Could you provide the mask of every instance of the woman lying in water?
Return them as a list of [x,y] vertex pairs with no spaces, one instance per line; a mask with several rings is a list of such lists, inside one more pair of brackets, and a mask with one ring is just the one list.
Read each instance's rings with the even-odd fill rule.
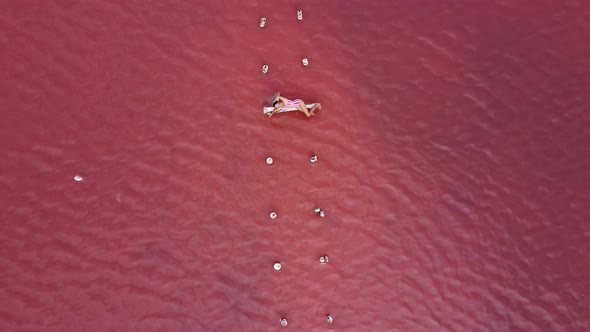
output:
[[300,99],[290,100],[279,95],[277,95],[273,100],[273,104],[274,110],[268,114],[269,117],[278,112],[289,110],[295,110],[303,112],[308,118],[314,115],[316,111],[321,110],[321,103],[316,103],[309,111],[307,108],[305,102]]

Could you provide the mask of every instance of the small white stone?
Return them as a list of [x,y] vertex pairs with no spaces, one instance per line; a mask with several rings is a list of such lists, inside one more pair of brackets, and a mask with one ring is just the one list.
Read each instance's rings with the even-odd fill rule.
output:
[[324,211],[320,211],[319,213],[320,217],[323,217],[321,218],[325,217],[325,212]]
[[288,324],[287,319],[284,318],[283,317],[280,321],[281,326],[286,327]]
[[278,271],[281,270],[282,266],[281,263],[277,262],[275,262],[273,268],[274,266],[274,270]]
[[298,10],[297,15],[298,20],[302,20],[303,18],[302,10]]
[[271,212],[269,216],[270,216],[271,219],[275,219],[277,218],[277,214],[275,212]]
[[333,322],[333,318],[332,316],[328,314],[326,317],[326,319],[327,323],[331,324]]
[[261,18],[260,21],[260,27],[262,28],[264,27],[266,22],[266,18]]
[[310,162],[314,163],[317,162],[318,159],[316,155],[315,155],[310,158]]
[[82,181],[83,179],[83,177],[79,175],[75,175],[77,176],[74,176],[74,180],[78,182]]
[[263,65],[262,68],[262,73],[266,74],[268,71],[268,65]]
[[302,63],[304,66],[308,66],[309,62],[307,58],[303,58],[305,59],[302,59]]
[[269,157],[266,159],[266,163],[269,165],[273,164],[273,158]]

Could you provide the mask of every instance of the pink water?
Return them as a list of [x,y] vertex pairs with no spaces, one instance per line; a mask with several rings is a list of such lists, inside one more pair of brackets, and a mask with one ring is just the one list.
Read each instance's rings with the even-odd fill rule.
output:
[[[4,1],[0,6],[0,204],[0,331],[278,331],[282,316],[288,319],[290,331],[581,331],[590,330],[590,154],[589,150],[590,4],[584,1],[236,1]],[[323,109],[311,120],[300,114],[281,114],[269,119],[262,115],[262,102],[275,92],[309,102],[322,101]],[[318,205],[327,212],[322,220],[313,211]],[[281,272],[271,268],[276,260],[284,263]],[[268,18],[265,29],[258,28],[260,16]],[[303,9],[304,21],[296,21],[297,9]],[[335,319],[330,326],[324,319],[329,312]],[[264,161],[269,155],[276,161],[269,167]],[[266,76],[260,70],[264,63],[270,66]],[[276,211],[279,217],[271,222],[269,212]],[[317,262],[326,253],[330,263]]]

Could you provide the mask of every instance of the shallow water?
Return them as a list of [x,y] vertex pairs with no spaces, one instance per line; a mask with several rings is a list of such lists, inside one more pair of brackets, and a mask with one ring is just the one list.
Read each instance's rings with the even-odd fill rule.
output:
[[[329,1],[204,1],[193,3],[174,1],[3,2],[0,6],[0,86],[1,124],[0,193],[2,229],[0,233],[0,331],[267,331],[281,329],[279,319],[286,316],[293,331],[587,331],[590,327],[588,294],[590,289],[588,208],[590,177],[588,97],[590,59],[588,3],[575,1],[493,2]],[[270,120],[262,115],[262,102],[276,92],[308,102],[322,101],[323,109],[311,120],[300,114],[278,114]],[[322,220],[313,211],[318,205],[327,212]],[[265,29],[258,28],[260,16],[268,18]],[[298,8],[303,9],[303,22],[295,19]],[[324,254],[330,255],[327,265],[317,261]],[[272,270],[275,260],[283,263],[280,271]],[[335,320],[330,326],[324,320],[329,312]],[[269,155],[275,160],[270,167],[264,161]],[[316,153],[318,163],[308,161]]]

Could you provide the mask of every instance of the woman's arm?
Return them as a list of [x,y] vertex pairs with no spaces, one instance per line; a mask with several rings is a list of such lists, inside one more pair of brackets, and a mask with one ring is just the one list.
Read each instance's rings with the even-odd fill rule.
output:
[[278,93],[277,93],[275,97],[273,99],[271,103],[272,104],[274,104],[274,102],[278,101],[280,96],[280,92]]
[[278,112],[279,109],[277,108],[275,108],[272,112],[268,114],[269,118],[272,117],[273,114],[277,112]]

